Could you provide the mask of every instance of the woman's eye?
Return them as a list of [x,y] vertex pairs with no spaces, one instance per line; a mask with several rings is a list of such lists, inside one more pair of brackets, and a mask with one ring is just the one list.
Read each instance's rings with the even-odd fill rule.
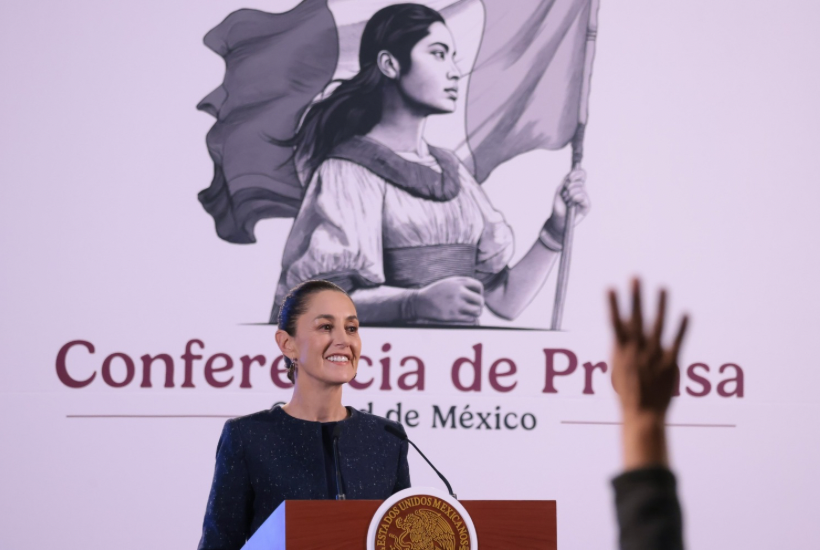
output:
[[436,51],[432,52],[435,57],[440,60],[444,60],[445,58],[445,53],[442,51]]
[[325,324],[320,327],[323,330],[330,330],[332,329],[332,325],[328,324]]
[[351,326],[347,328],[348,332],[353,333],[359,332],[358,331],[358,327],[356,326]]

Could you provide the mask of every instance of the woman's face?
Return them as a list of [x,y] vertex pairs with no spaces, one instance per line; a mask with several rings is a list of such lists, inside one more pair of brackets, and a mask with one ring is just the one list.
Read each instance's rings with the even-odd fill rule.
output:
[[307,377],[331,385],[343,384],[350,381],[355,375],[361,350],[361,342],[358,330],[359,324],[354,304],[349,297],[339,291],[323,290],[309,297],[307,310],[297,319],[295,337],[291,337],[283,350],[287,355],[298,358],[297,371],[297,382]]
[[455,47],[453,37],[446,25],[436,21],[429,28],[429,34],[417,43],[411,51],[409,71],[399,77],[398,86],[405,98],[427,110],[429,114],[449,113],[455,111],[458,94],[458,83],[460,74],[454,61]]

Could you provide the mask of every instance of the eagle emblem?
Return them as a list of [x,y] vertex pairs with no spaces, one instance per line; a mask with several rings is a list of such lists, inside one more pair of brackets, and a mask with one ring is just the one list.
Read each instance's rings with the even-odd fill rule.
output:
[[400,535],[390,534],[394,542],[389,550],[455,550],[456,546],[455,539],[455,534],[452,528],[444,518],[439,513],[426,509],[419,509],[405,516],[397,518],[395,525],[403,531]]

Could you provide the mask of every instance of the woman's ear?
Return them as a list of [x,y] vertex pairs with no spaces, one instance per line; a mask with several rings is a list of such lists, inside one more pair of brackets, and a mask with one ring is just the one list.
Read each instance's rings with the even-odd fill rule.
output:
[[296,352],[296,348],[294,340],[285,330],[277,330],[275,337],[278,346],[283,355],[291,359],[295,358]]
[[387,77],[393,80],[397,79],[400,74],[400,66],[397,59],[389,52],[385,50],[379,52],[377,59],[377,65],[380,71]]

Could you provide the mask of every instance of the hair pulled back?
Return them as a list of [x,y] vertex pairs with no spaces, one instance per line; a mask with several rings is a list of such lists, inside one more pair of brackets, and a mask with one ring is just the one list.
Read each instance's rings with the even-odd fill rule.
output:
[[[329,290],[348,294],[341,287],[327,280],[309,280],[299,284],[290,290],[283,300],[278,317],[278,327],[293,337],[296,335],[296,325],[300,316],[307,310],[310,297],[322,291]],[[294,368],[295,364],[291,359],[285,355],[284,360],[288,370],[287,376],[291,383],[295,382]]]
[[359,72],[351,79],[338,81],[339,85],[328,96],[312,105],[307,112],[299,129],[291,139],[280,144],[295,147],[295,154],[300,173],[309,178],[337,145],[357,135],[367,134],[380,121],[383,105],[382,89],[389,79],[382,73],[377,65],[378,52],[387,51],[398,60],[403,75],[410,69],[411,50],[423,38],[429,34],[429,28],[433,23],[445,21],[439,12],[426,6],[413,3],[403,3],[388,6],[375,13],[366,24],[361,39],[359,54]]

